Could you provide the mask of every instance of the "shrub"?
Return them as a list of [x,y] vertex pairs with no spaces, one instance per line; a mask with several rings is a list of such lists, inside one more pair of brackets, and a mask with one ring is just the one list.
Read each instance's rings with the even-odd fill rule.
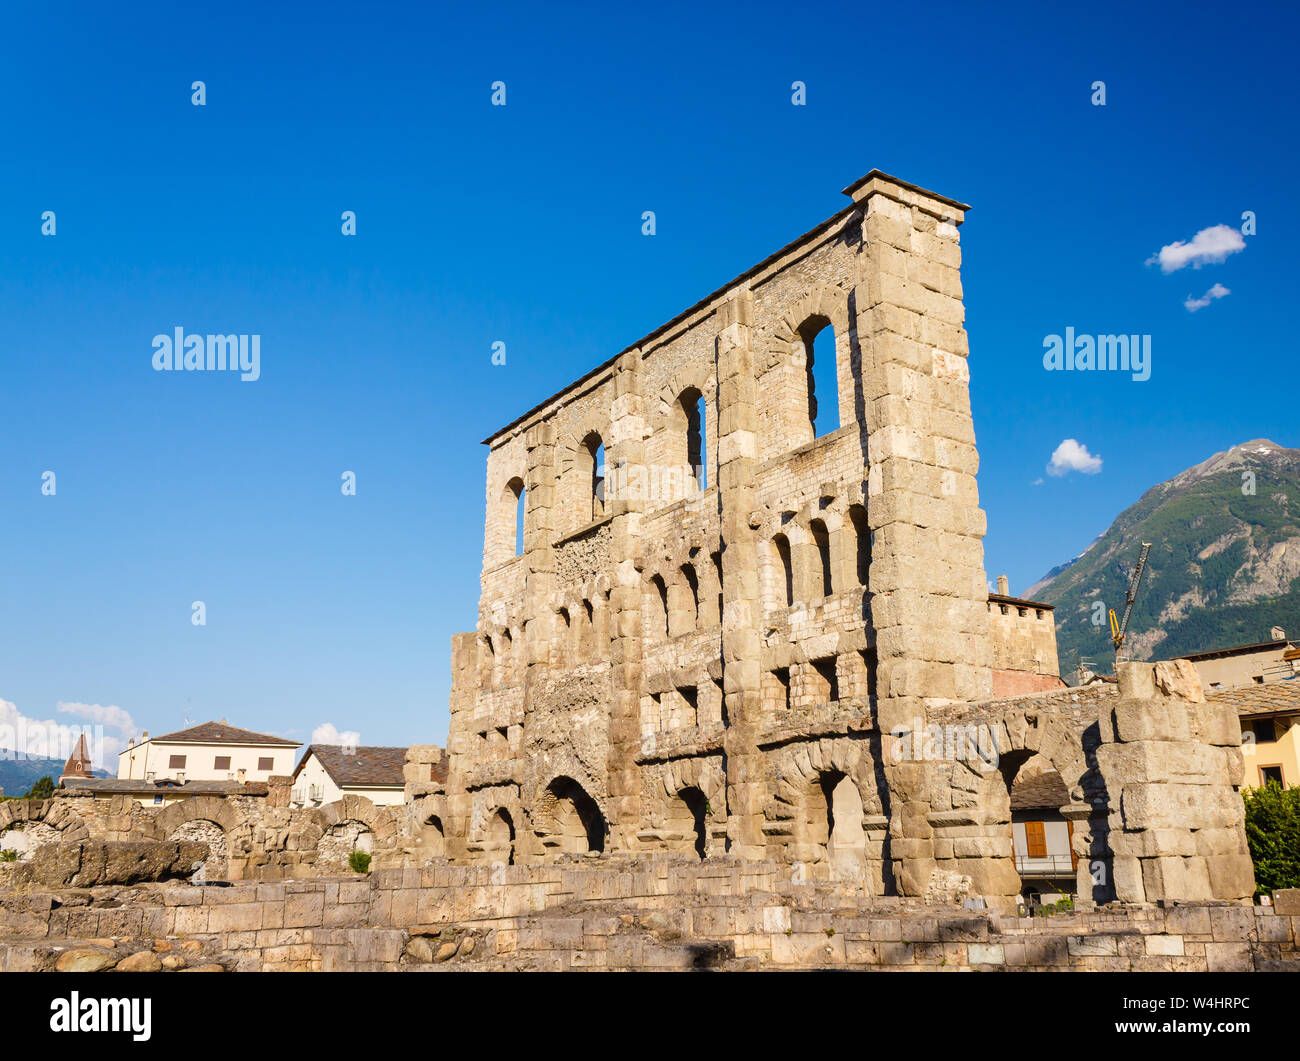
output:
[[362,851],[358,849],[353,849],[349,856],[349,865],[352,870],[357,873],[364,874],[369,872],[372,856],[368,853]]
[[1266,894],[1276,889],[1300,887],[1300,787],[1283,788],[1274,782],[1258,789],[1248,789],[1244,792],[1246,833],[1255,874],[1257,894]]
[[0,850],[0,862],[8,863],[17,861],[19,856],[17,850],[13,849]]

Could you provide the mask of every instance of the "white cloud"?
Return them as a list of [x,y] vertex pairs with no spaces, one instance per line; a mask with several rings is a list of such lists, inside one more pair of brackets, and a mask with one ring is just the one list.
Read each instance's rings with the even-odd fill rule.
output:
[[1078,471],[1084,474],[1096,474],[1102,469],[1102,457],[1090,454],[1086,446],[1072,438],[1063,440],[1053,453],[1046,470],[1052,476],[1063,476],[1072,471]]
[[56,706],[58,711],[70,714],[119,731],[126,735],[134,735],[137,730],[136,724],[129,713],[116,705],[102,706],[104,705],[60,701]]
[[[136,731],[130,715],[120,707],[61,702],[57,706],[60,712],[85,719],[90,725],[66,724],[53,719],[40,720],[26,716],[11,702],[0,699],[0,756],[11,758],[20,757],[68,759],[80,736],[85,733],[94,766],[116,772],[116,754],[126,746],[126,738]],[[105,733],[105,729],[118,731],[118,735]]]
[[1200,268],[1203,264],[1221,263],[1231,254],[1244,250],[1245,242],[1240,231],[1228,225],[1220,224],[1199,231],[1189,242],[1177,241],[1161,248],[1158,253],[1147,260],[1146,265],[1159,263],[1162,271],[1167,274],[1189,266]]
[[1214,300],[1224,297],[1230,293],[1230,289],[1216,282],[1204,295],[1199,298],[1194,299],[1189,295],[1184,304],[1186,309],[1190,312],[1194,312],[1209,305]]
[[325,723],[313,729],[310,743],[314,744],[348,746],[359,745],[360,737],[359,731],[340,731],[331,723]]

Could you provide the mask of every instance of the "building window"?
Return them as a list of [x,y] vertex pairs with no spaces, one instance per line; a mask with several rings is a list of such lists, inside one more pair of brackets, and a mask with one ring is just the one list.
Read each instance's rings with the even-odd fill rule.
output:
[[524,522],[526,498],[525,484],[521,478],[515,477],[506,484],[502,505],[503,511],[513,509],[514,523],[514,546],[510,553],[515,556],[521,556],[524,550]]
[[824,317],[816,316],[809,319],[799,331],[805,355],[805,371],[808,400],[808,418],[813,430],[813,438],[819,438],[839,428],[840,420],[835,334],[829,320]]
[[697,489],[702,491],[708,487],[707,467],[706,414],[707,405],[700,391],[689,387],[680,397],[680,421],[685,428],[686,462]]
[[186,766],[186,755],[171,755],[169,758],[169,769],[184,769]]
[[773,542],[781,567],[785,604],[788,607],[793,605],[793,575],[790,545],[785,535],[779,534],[774,537]]
[[821,597],[832,596],[833,588],[832,569],[829,536],[825,523],[819,520],[813,520],[810,525],[810,532],[818,554],[821,578]]
[[231,756],[216,756],[214,760],[214,769],[220,771],[229,771],[231,763]]
[[1281,765],[1276,766],[1261,766],[1260,771],[1263,785],[1275,784],[1280,787],[1284,787],[1284,782]]
[[592,431],[583,441],[579,449],[580,464],[583,468],[583,477],[586,481],[585,488],[590,494],[591,519],[598,520],[604,516],[605,508],[605,448],[599,435]]
[[1275,722],[1271,719],[1261,719],[1250,722],[1250,728],[1257,743],[1264,743],[1273,742],[1277,739]]
[[258,762],[258,771],[269,771],[274,769],[274,761],[273,757],[259,757]]

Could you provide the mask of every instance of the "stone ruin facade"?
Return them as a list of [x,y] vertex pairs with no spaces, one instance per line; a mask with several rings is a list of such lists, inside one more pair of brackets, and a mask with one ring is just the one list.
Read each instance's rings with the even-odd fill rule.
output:
[[[800,879],[860,882],[864,894],[1013,903],[1018,892],[1007,797],[1017,770],[1035,755],[1059,772],[1067,788],[1081,902],[1169,898],[1246,900],[1254,890],[1238,795],[1242,769],[1236,720],[1210,708],[1186,668],[1130,664],[1118,690],[1061,691],[1050,609],[990,591],[984,566],[958,236],[966,205],[875,171],[845,189],[851,205],[488,438],[482,591],[476,630],[453,637],[449,776],[435,793],[439,841],[458,864],[542,864],[567,856],[708,857],[777,861]],[[834,394],[815,392],[814,359],[834,356]],[[815,438],[818,404],[837,403],[840,427]]]

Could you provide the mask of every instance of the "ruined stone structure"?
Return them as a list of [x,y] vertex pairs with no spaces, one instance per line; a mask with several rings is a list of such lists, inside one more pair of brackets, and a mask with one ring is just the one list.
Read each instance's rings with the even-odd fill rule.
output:
[[[1098,704],[996,701],[993,696],[1059,688],[1052,617],[1046,606],[990,593],[984,568],[958,237],[967,206],[875,171],[845,189],[851,205],[488,438],[486,524],[477,630],[454,636],[449,769],[445,790],[446,855],[458,862],[539,863],[563,854],[689,855],[778,860],[808,878],[861,881],[867,894],[944,897],[967,893],[1005,904],[1017,894],[1007,793],[1018,765],[1035,752],[1049,757],[1069,791],[1084,900],[1171,896],[1242,899],[1253,891],[1240,821],[1228,821],[1240,774],[1215,731],[1176,725],[1152,741],[1103,721]],[[1171,781],[1155,761],[1165,753],[1189,756],[1222,813],[1211,824],[1190,807],[1175,858],[1219,860],[1166,866],[1161,801],[1139,804],[1139,789]],[[931,756],[926,737],[935,718],[978,739],[1002,739],[1000,768],[944,749]],[[1146,845],[1120,851],[1110,819],[1130,812],[1142,818]],[[1182,718],[1200,701],[1199,687],[1179,701],[1152,692],[1153,711]],[[815,392],[816,358],[834,357],[834,393]],[[840,427],[815,438],[819,406],[837,404]],[[1228,831],[1200,845],[1189,839],[1200,826]]]

